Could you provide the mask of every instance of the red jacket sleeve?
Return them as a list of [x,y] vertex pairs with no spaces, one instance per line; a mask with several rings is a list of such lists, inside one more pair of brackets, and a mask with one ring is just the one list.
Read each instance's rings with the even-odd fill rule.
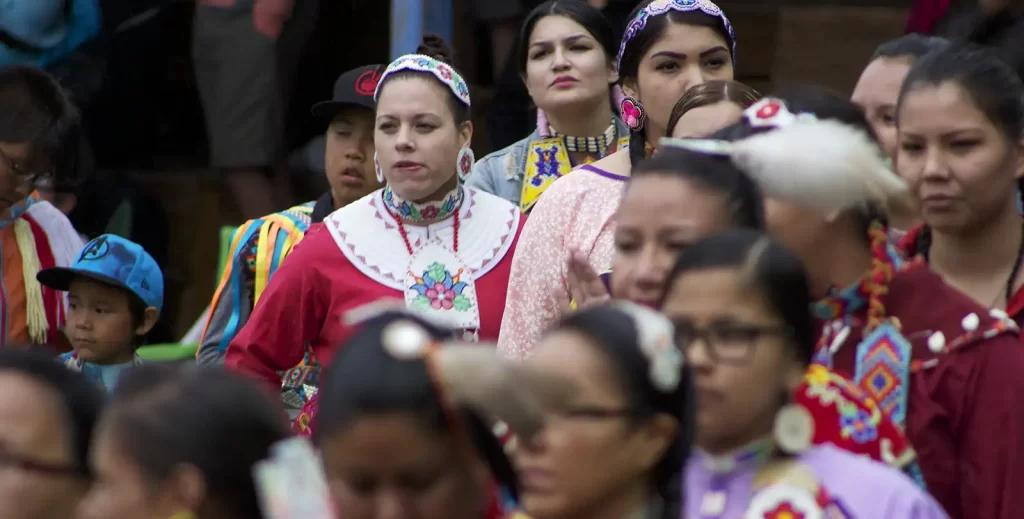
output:
[[271,278],[246,324],[229,344],[225,359],[226,366],[254,376],[274,386],[275,392],[280,390],[281,379],[279,372],[292,368],[303,360],[306,343],[316,342],[328,312],[328,296],[322,289],[330,284],[321,281],[322,276],[318,267],[317,242],[331,239],[329,233],[310,233],[297,245]]
[[964,394],[964,407],[958,427],[961,436],[959,458],[961,516],[991,519],[1020,518],[1024,505],[1024,410],[1024,347],[1015,336],[1005,335],[980,346],[971,378]]

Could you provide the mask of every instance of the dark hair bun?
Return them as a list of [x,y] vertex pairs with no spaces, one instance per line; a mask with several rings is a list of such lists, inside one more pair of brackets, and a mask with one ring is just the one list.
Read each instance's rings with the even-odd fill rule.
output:
[[451,65],[453,64],[453,54],[451,49],[441,36],[432,33],[424,34],[421,44],[420,44],[416,51],[417,54],[428,56]]

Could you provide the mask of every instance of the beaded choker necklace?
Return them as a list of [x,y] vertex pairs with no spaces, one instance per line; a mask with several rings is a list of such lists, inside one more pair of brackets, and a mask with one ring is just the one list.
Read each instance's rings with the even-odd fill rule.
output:
[[419,203],[403,200],[388,186],[384,188],[383,199],[389,210],[397,219],[413,222],[432,222],[446,219],[456,213],[465,198],[463,187],[458,186],[446,195],[442,200],[433,202]]
[[614,119],[601,136],[594,137],[592,136],[585,137],[565,136],[559,134],[553,127],[548,130],[552,137],[562,137],[566,148],[569,152],[584,153],[597,153],[602,158],[606,155],[609,148],[615,140],[616,134],[616,125]]

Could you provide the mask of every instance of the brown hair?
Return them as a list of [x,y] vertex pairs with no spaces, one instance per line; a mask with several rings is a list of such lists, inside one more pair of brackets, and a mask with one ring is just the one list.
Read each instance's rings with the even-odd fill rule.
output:
[[693,109],[714,104],[725,101],[731,102],[745,109],[761,99],[762,95],[754,89],[740,82],[728,80],[716,80],[697,85],[686,91],[673,107],[666,130],[669,136],[671,135],[682,116]]

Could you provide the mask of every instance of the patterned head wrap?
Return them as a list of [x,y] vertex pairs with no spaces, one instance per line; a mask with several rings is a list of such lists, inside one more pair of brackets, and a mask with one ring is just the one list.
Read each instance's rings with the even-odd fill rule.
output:
[[400,57],[390,63],[382,75],[374,93],[374,101],[378,100],[382,87],[389,76],[404,71],[413,71],[431,74],[444,85],[466,106],[471,106],[469,91],[467,84],[461,76],[449,65],[432,57],[416,54],[409,54]]
[[621,67],[621,62],[627,45],[634,37],[642,31],[650,19],[667,13],[671,11],[686,12],[699,11],[709,16],[718,17],[721,21],[731,42],[731,55],[734,66],[736,61],[736,41],[734,27],[719,6],[709,0],[654,0],[639,11],[633,19],[628,24],[621,43],[617,58],[617,66]]

